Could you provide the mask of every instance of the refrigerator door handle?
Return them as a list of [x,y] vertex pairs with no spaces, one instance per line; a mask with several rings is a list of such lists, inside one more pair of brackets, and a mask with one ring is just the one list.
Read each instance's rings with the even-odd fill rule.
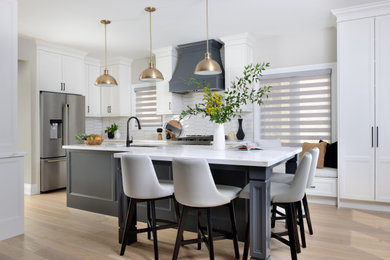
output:
[[45,162],[50,163],[54,163],[66,161],[66,158],[62,159],[52,160],[48,160]]
[[69,104],[64,104],[63,107],[63,145],[68,145],[69,143]]

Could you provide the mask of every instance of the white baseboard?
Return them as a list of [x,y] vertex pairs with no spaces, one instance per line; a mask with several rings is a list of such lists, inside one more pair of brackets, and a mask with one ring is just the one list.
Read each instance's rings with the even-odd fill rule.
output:
[[377,211],[386,212],[390,212],[390,203],[372,202],[364,201],[352,200],[340,199],[339,207],[358,209],[362,210]]
[[336,197],[332,197],[316,196],[307,195],[307,199],[309,203],[319,204],[328,205],[337,205],[337,201]]
[[27,195],[36,195],[41,193],[38,190],[38,185],[36,184],[31,184],[25,183],[24,186],[24,194]]

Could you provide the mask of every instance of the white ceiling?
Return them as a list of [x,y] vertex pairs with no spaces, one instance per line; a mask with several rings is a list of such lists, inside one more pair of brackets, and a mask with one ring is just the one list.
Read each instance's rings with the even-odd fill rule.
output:
[[[155,48],[197,41],[205,39],[205,0],[19,0],[19,34],[87,51],[91,56],[102,57],[104,48],[104,30],[99,21],[103,19],[112,19],[112,24],[108,26],[108,44],[110,56],[122,55],[131,58],[147,57],[149,48],[148,27],[148,16],[143,8],[147,6],[155,6],[158,10],[152,15],[153,33],[153,47]],[[230,0],[209,0],[209,26],[210,38],[218,38],[222,36],[246,32],[251,32],[258,38],[269,37],[284,34],[294,34],[302,31],[317,30],[335,26],[335,19],[330,12],[331,9],[378,1],[375,0]]]

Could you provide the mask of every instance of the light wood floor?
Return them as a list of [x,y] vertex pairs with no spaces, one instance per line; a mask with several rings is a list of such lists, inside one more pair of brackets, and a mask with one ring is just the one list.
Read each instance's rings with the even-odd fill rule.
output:
[[[153,243],[146,239],[146,234],[139,235],[139,242],[128,247],[124,257],[119,256],[120,246],[117,242],[117,218],[87,212],[66,207],[66,195],[64,191],[42,195],[25,197],[25,234],[0,242],[0,260],[17,259],[24,259],[28,260],[43,259],[68,260],[73,259],[135,259],[153,259]],[[308,247],[297,257],[301,260],[312,259],[318,260],[341,259],[349,260],[364,259],[370,260],[381,259],[390,259],[390,214],[357,210],[343,209],[337,209],[333,206],[310,204],[315,235],[311,236],[306,234]],[[174,229],[158,232],[160,259],[171,259],[176,232]],[[190,245],[180,249],[180,259],[208,259],[208,252],[204,245],[201,251],[196,250],[194,245]],[[215,245],[217,259],[234,259],[232,241],[217,241]],[[272,260],[289,260],[290,256],[288,247],[277,241],[272,240]],[[186,238],[191,237],[191,233],[186,233]],[[239,245],[242,253],[243,244]],[[279,228],[283,227],[281,222]]]

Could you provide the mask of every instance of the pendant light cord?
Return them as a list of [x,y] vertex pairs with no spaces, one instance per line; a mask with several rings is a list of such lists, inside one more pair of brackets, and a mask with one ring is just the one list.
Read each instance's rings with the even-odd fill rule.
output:
[[105,68],[107,71],[107,39],[106,28],[107,24],[104,24],[105,32]]
[[151,18],[152,14],[153,13],[149,12],[149,16],[150,30],[150,65],[151,67],[153,63],[152,56],[152,29]]
[[208,0],[206,0],[206,31],[207,47],[207,53],[209,53],[209,49],[208,34]]

